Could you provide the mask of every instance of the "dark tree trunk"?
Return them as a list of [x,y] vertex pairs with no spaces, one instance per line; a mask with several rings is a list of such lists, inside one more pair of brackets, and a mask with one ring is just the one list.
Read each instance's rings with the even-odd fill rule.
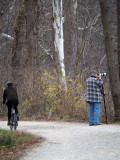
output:
[[103,30],[104,35],[105,39],[105,46],[107,59],[109,74],[110,84],[112,96],[113,101],[114,105],[115,116],[115,120],[116,120],[120,119],[120,87],[119,76],[119,72],[117,66],[115,62],[115,57],[114,48],[112,40],[111,22],[110,15],[111,9],[109,5],[109,0],[100,0],[100,5],[102,18]]
[[119,81],[120,79],[120,1],[118,0],[117,1],[117,29],[118,43],[118,58],[119,72]]
[[14,43],[12,50],[12,57],[11,61],[12,73],[12,79],[16,85],[16,86],[18,90],[20,100],[22,98],[24,81],[24,74],[23,70],[24,66],[23,67],[24,60],[23,51],[25,30],[24,28],[25,24],[25,13],[23,0],[21,1],[19,1],[19,9],[17,15],[15,26],[15,30]]
[[26,41],[25,46],[25,55],[26,53],[25,60],[25,69],[26,81],[27,87],[27,91],[29,94],[31,90],[32,92],[33,86],[34,69],[34,61],[36,56],[36,52],[37,36],[36,29],[35,25],[36,27],[37,15],[37,0],[32,1],[30,0],[25,0],[25,12],[26,18],[25,16],[26,20],[26,34],[25,43]]
[[77,48],[78,50],[77,45],[78,39],[77,34],[78,36],[77,31],[78,31],[77,20],[77,1],[75,0],[64,0],[64,20],[65,18],[64,25],[64,43],[65,59],[65,65],[66,75],[70,74],[69,73],[74,77],[76,73],[76,62]]
[[16,20],[15,29],[15,41],[13,49],[12,64],[12,73],[13,81],[16,82],[18,90],[20,94],[20,98],[21,100],[23,96],[29,94],[33,87],[33,82],[34,64],[34,58],[36,54],[36,34],[34,30],[34,27],[36,23],[36,8],[37,0],[33,1],[29,0],[22,0],[20,1],[19,2],[19,8],[18,15]]

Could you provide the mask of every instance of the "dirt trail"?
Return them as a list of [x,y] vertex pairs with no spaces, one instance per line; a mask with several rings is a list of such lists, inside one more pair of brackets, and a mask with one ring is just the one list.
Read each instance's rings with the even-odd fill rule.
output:
[[[111,124],[107,125],[93,126],[88,126],[88,124],[75,123],[53,122],[19,122],[19,126],[17,130],[24,131],[40,136],[45,137],[46,141],[29,151],[27,151],[25,156],[20,159],[22,160],[119,160],[120,158],[120,125]],[[0,122],[0,128],[4,128],[2,129],[9,128],[6,126],[6,122]]]

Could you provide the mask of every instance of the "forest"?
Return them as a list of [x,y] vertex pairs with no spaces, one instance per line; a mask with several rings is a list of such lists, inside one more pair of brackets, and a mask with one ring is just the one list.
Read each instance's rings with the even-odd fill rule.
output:
[[[6,83],[12,80],[16,88],[19,96],[19,113],[21,117],[30,117],[36,119],[61,119],[87,121],[88,119],[88,104],[86,101],[86,79],[91,76],[91,71],[95,69],[100,73],[106,73],[106,76],[102,76],[104,82],[106,106],[108,119],[111,121],[120,121],[120,0],[4,0],[0,0],[0,98],[0,116],[5,115],[7,111],[7,107],[3,106],[2,101],[3,92],[6,87]],[[105,121],[104,103],[102,103],[102,108],[101,119]]]

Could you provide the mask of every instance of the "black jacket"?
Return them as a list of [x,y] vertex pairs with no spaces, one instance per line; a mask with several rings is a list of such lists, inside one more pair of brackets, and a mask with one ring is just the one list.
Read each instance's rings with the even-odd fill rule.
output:
[[10,86],[8,87],[4,90],[3,99],[3,103],[7,102],[6,101],[6,100],[9,101],[13,100],[18,99],[18,95],[16,89],[14,87]]

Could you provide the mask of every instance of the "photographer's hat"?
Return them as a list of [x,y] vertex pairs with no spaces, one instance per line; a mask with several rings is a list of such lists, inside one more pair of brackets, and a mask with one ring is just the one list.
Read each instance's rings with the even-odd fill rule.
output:
[[92,73],[92,75],[97,74],[99,75],[99,73],[95,70],[93,70]]

